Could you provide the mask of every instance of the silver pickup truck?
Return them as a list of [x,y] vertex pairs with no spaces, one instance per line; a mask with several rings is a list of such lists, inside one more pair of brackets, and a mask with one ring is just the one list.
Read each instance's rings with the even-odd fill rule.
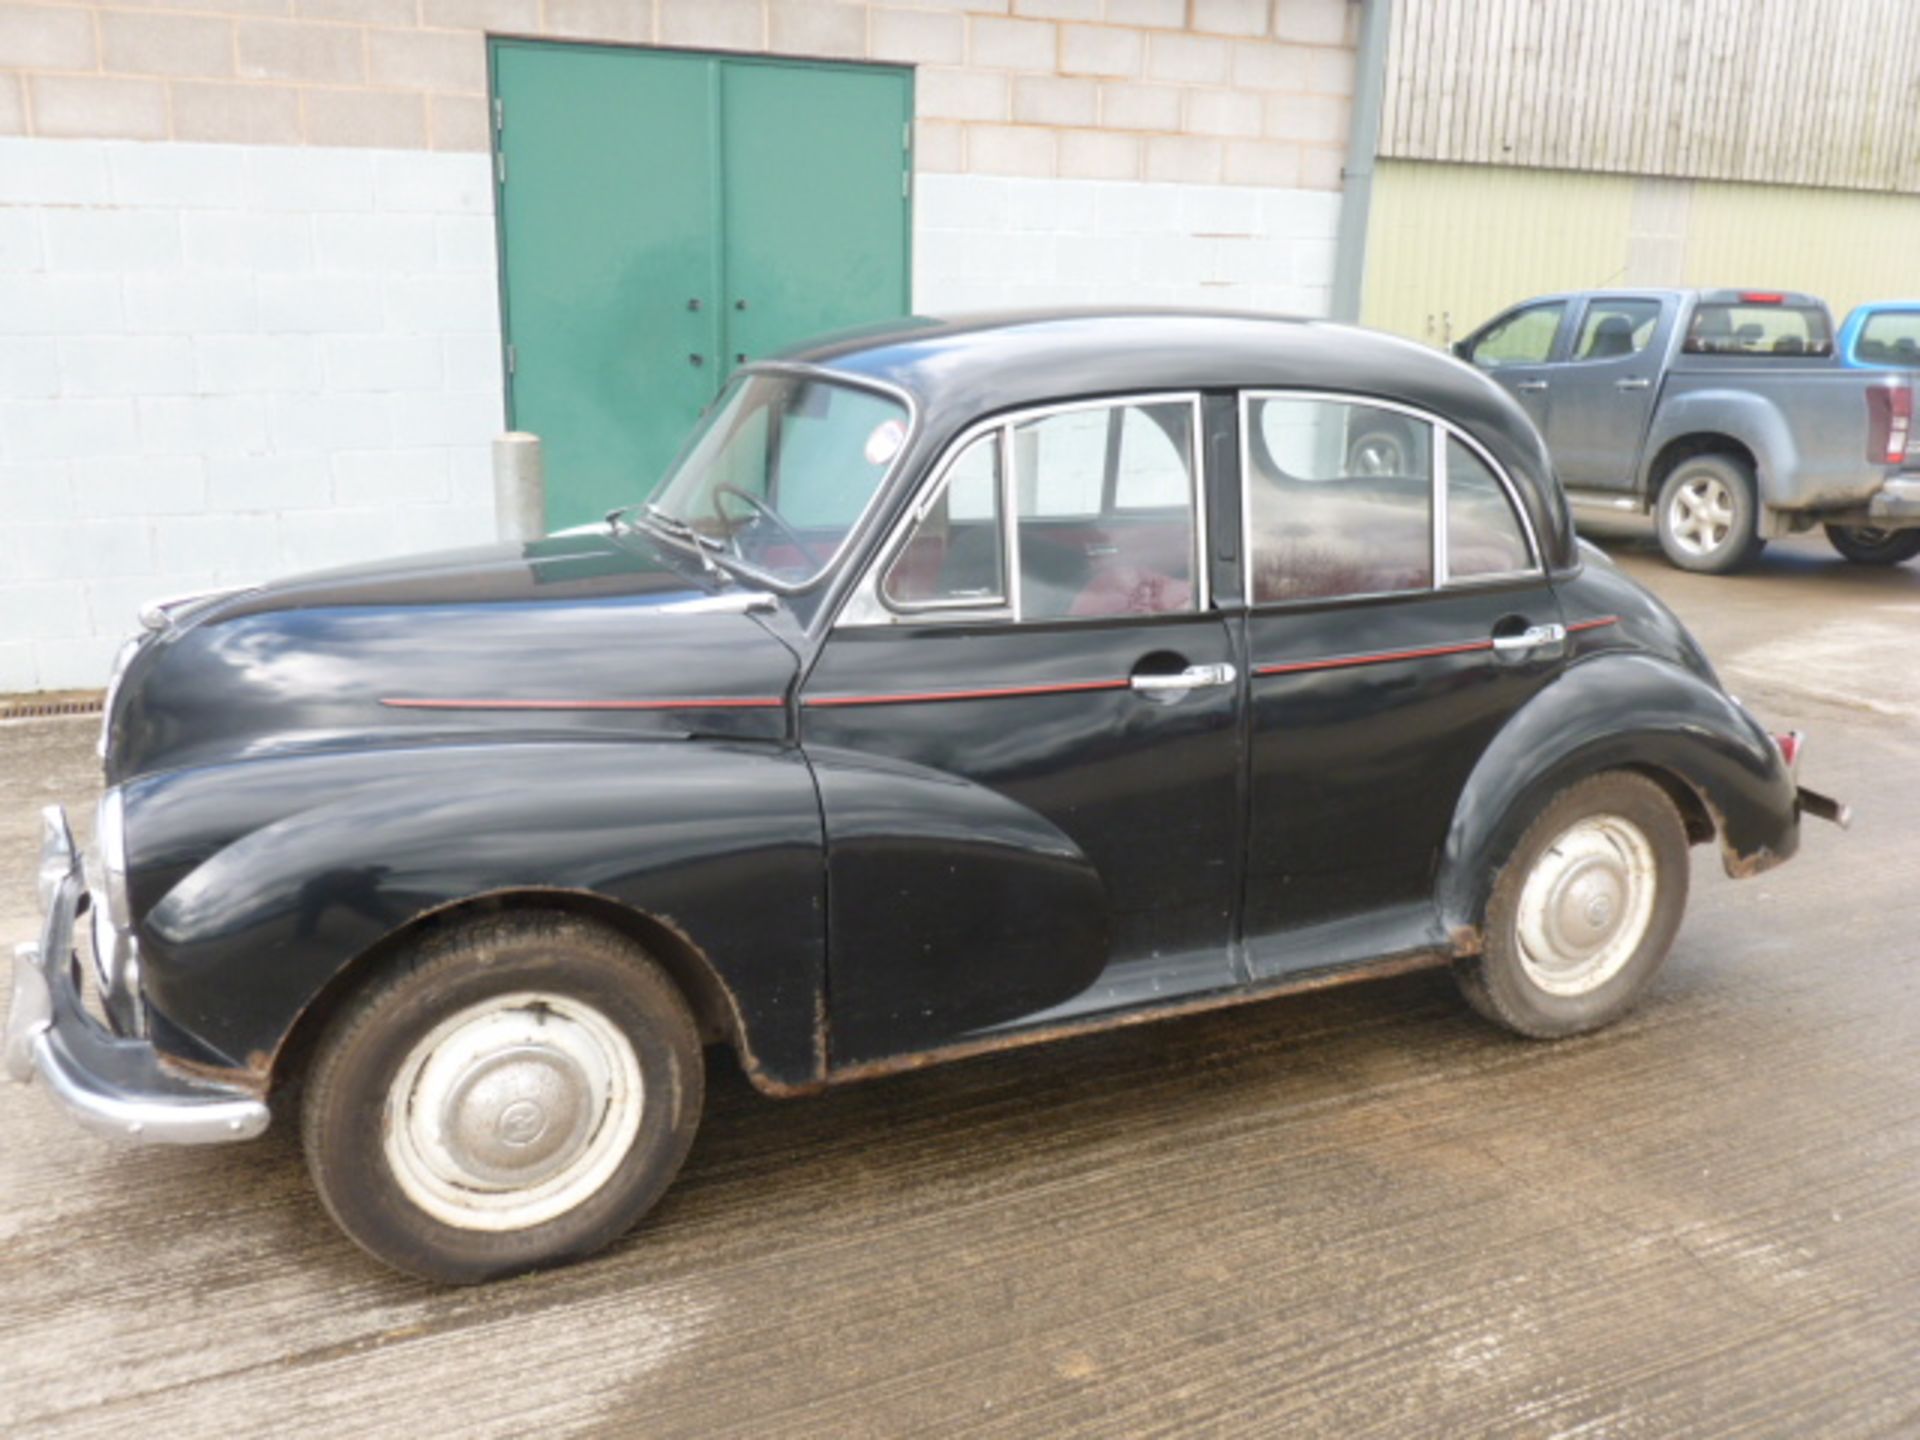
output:
[[1454,352],[1512,392],[1541,429],[1570,500],[1576,505],[1654,515],[1663,551],[1680,568],[1711,573],[1730,572],[1752,559],[1769,539],[1822,526],[1840,554],[1860,563],[1896,564],[1920,554],[1920,432],[1915,426],[1916,375],[1845,368],[1835,357],[1830,313],[1819,299],[1785,290],[1605,290],[1543,296],[1515,305],[1454,345]]

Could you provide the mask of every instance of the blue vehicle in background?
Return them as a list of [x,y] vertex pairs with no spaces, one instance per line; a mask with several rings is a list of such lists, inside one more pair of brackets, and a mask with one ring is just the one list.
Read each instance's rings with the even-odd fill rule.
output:
[[1872,302],[1856,307],[1846,318],[1839,333],[1837,349],[1842,364],[1850,368],[1873,369],[1920,369],[1920,299]]

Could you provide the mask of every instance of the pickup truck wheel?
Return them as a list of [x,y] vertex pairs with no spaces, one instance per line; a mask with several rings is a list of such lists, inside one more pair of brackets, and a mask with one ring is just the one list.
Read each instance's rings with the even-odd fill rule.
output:
[[1456,962],[1456,976],[1469,1003],[1485,1017],[1522,1035],[1545,1039],[1593,1030],[1618,1018],[1637,1000],[1669,951],[1685,908],[1689,879],[1687,835],[1675,806],[1659,786],[1639,775],[1611,771],[1577,783],[1559,794],[1533,822],[1498,875],[1487,908],[1482,954]]
[[1920,554],[1920,530],[1888,530],[1876,528],[1828,525],[1824,527],[1828,540],[1843,557],[1854,563],[1876,565],[1893,565],[1903,563]]
[[1766,542],[1758,536],[1756,487],[1750,469],[1743,461],[1728,455],[1704,454],[1682,459],[1663,482],[1656,507],[1657,538],[1668,559],[1679,568],[1699,573],[1725,574],[1742,568],[1759,554]]
[[636,944],[571,917],[519,917],[486,920],[433,936],[364,989],[334,1017],[321,1039],[302,1103],[303,1144],[314,1183],[330,1215],[357,1244],[393,1268],[443,1283],[473,1283],[575,1260],[599,1250],[630,1228],[662,1195],[691,1147],[703,1100],[703,1055],[695,1022],[674,983]]

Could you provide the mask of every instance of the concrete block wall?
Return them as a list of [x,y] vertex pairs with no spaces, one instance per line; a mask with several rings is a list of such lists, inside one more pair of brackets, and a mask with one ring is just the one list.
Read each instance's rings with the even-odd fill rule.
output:
[[0,0],[0,693],[98,685],[139,601],[157,595],[487,537],[492,524],[486,445],[503,424],[485,62],[487,33],[885,61],[916,67],[914,304],[923,311],[1043,303],[1162,302],[1322,313],[1326,307],[1359,7],[1348,0],[196,0]]
[[489,537],[493,524],[488,442],[503,419],[490,167],[483,155],[0,138],[0,693],[96,685],[144,598]]

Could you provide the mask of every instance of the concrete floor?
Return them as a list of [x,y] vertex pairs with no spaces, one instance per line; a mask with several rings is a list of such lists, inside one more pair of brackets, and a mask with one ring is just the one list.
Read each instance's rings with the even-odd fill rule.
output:
[[[728,1064],[715,1065],[709,1114],[687,1170],[657,1212],[612,1253],[573,1270],[472,1291],[441,1291],[384,1273],[330,1228],[283,1131],[247,1147],[183,1152],[120,1150],[76,1132],[39,1094],[0,1085],[0,1434],[821,1435],[1860,1435],[1920,1431],[1920,879],[1920,565],[1876,573],[1843,566],[1817,540],[1775,544],[1752,575],[1721,581],[1682,576],[1632,538],[1612,548],[1693,625],[1731,687],[1767,718],[1810,733],[1803,778],[1855,803],[1852,833],[1812,825],[1792,865],[1737,885],[1697,850],[1694,901],[1671,962],[1645,1006],[1609,1033],[1551,1046],[1514,1041],[1474,1019],[1439,972],[1126,1031],[782,1103],[759,1099]],[[0,941],[28,937],[33,807],[93,800],[92,724],[65,720],[0,727]]]

